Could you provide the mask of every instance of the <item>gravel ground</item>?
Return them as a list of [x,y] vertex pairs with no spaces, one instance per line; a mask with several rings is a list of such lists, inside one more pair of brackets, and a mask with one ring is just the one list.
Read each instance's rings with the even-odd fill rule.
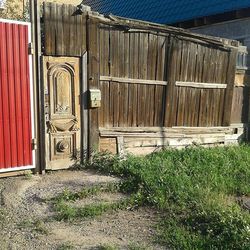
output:
[[[72,171],[57,171],[43,176],[19,177],[0,179],[0,249],[16,249],[20,250],[45,249],[97,249],[101,245],[115,245],[122,249],[128,249],[128,245],[134,244],[151,246],[149,249],[166,249],[152,244],[154,233],[154,226],[158,219],[158,214],[151,209],[146,208],[142,208],[132,211],[128,210],[109,213],[92,219],[84,219],[71,222],[57,221],[53,219],[54,212],[50,204],[47,200],[57,195],[66,189],[73,191],[79,191],[85,186],[115,182],[119,182],[116,178],[98,175],[92,172]],[[104,193],[84,200],[75,202],[75,206],[83,206],[87,204],[102,202],[110,202],[117,201],[126,197],[122,194],[114,194]]]

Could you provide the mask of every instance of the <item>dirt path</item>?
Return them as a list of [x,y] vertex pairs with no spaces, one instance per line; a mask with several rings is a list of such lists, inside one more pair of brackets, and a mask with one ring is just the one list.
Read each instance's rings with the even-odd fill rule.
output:
[[[92,219],[80,219],[73,222],[57,221],[54,218],[54,212],[48,200],[49,199],[61,193],[66,189],[72,191],[80,191],[83,187],[87,187],[99,184],[118,182],[118,179],[110,177],[98,175],[90,172],[70,171],[64,171],[60,172],[55,172],[42,176],[20,177],[0,179],[0,249],[16,249],[20,250],[25,249],[98,249],[99,246],[108,245],[116,245],[120,249],[129,249],[129,245],[140,245],[150,246],[149,249],[165,249],[158,246],[153,246],[152,242],[154,234],[154,226],[158,218],[156,212],[147,208],[142,208],[133,211],[129,210],[124,210],[105,214]],[[124,198],[124,194],[118,194],[104,193],[76,202],[75,206],[83,206],[87,204],[102,202],[113,202]]]

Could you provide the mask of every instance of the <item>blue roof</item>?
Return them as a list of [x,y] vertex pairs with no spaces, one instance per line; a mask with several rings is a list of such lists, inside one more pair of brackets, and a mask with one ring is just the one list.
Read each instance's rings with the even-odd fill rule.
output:
[[97,11],[103,14],[109,14],[111,13],[115,15],[131,18],[166,24],[171,24],[184,21],[190,20],[196,18],[218,14],[250,7],[250,0],[84,0],[84,4],[90,5],[94,11]]

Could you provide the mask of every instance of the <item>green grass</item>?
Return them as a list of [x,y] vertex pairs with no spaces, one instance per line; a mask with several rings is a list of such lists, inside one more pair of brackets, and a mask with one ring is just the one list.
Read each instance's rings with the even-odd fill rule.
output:
[[101,193],[111,193],[124,192],[123,183],[113,182],[115,183],[101,184],[90,187],[84,188],[81,191],[75,192],[70,191],[66,189],[60,194],[50,199],[53,205],[54,209],[57,213],[55,218],[60,221],[63,220],[71,221],[76,219],[83,218],[94,217],[99,216],[107,212],[117,210],[121,210],[135,208],[143,204],[140,196],[135,193],[128,197],[116,202],[101,202],[83,206],[84,207],[78,207],[74,206],[74,203],[69,203],[79,200],[97,195]]
[[106,245],[101,245],[96,248],[96,250],[118,250],[119,248],[115,246],[108,244],[104,244]]
[[153,250],[153,248],[151,247],[146,246],[141,244],[131,243],[128,245],[128,250]]
[[104,192],[109,193],[114,193],[120,190],[120,183],[107,183],[109,184],[98,185],[91,187],[83,188],[81,191],[77,192],[72,192],[66,189],[62,193],[57,196],[52,198],[51,200],[56,203],[62,201],[74,201],[82,199],[99,194]]
[[242,209],[236,198],[243,195],[250,196],[250,146],[243,145],[238,147],[194,148],[189,148],[182,150],[168,150],[153,154],[146,157],[136,157],[130,156],[126,161],[120,161],[117,157],[106,153],[96,154],[93,158],[92,164],[86,167],[97,169],[102,172],[116,175],[124,179],[121,189],[125,192],[132,194],[132,197],[136,197],[138,204],[153,206],[162,212],[163,216],[161,222],[158,226],[158,234],[157,242],[175,249],[250,249],[250,217],[249,212]]
[[137,199],[133,196],[129,197],[131,198],[121,200],[117,202],[109,203],[102,202],[95,204],[86,205],[82,207],[76,207],[73,205],[69,204],[63,200],[58,201],[54,204],[54,208],[57,213],[56,218],[58,221],[65,220],[70,221],[81,218],[91,218],[102,215],[103,214],[110,211],[127,209],[131,207],[131,206],[135,207],[138,206],[138,199]]
[[126,199],[116,202],[110,203],[102,202],[95,204],[86,205],[82,207],[75,207],[73,203],[69,203],[99,194],[105,192],[114,193],[120,191],[121,187],[121,183],[110,183],[103,185],[98,185],[88,188],[84,188],[78,192],[73,192],[66,190],[62,193],[55,197],[51,199],[54,209],[57,213],[56,218],[58,220],[66,220],[70,221],[74,220],[78,218],[82,218],[93,217],[101,215],[106,212],[121,209],[125,209],[131,206],[138,206],[139,201],[136,197],[132,196]]
[[58,246],[57,249],[58,250],[72,250],[76,248],[71,244],[73,243],[68,242],[66,243],[64,243]]

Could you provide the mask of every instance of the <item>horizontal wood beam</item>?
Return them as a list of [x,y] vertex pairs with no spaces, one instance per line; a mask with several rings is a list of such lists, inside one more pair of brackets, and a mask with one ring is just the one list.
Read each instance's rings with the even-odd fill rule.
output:
[[176,81],[175,84],[176,86],[185,87],[199,88],[216,89],[225,89],[227,88],[227,84],[215,83],[209,83],[193,82],[188,82]]
[[127,78],[123,78],[108,76],[100,76],[100,81],[108,81],[120,83],[127,83],[138,84],[155,85],[162,85],[166,86],[167,85],[167,81],[152,80],[138,79]]
[[113,128],[101,128],[99,129],[100,133],[100,136],[107,137],[111,136],[116,137],[121,136],[144,137],[176,137],[177,135],[180,137],[184,137],[188,135],[195,134],[200,134],[198,135],[205,134],[233,134],[234,132],[234,128],[230,127],[174,127],[170,128],[162,127],[123,127],[117,128],[119,127],[115,127]]
[[[157,132],[164,131],[183,130],[200,131],[204,131],[213,130],[211,131],[218,130],[224,131],[226,130],[230,130],[231,128],[231,126],[223,127],[225,126],[220,126],[202,127],[196,127],[178,126],[175,126],[171,127],[130,127],[108,127],[110,128],[99,127],[100,131],[137,131],[141,132],[148,131]],[[242,124],[239,124],[240,127],[242,127]]]
[[194,133],[169,133],[165,132],[151,133],[138,133],[130,132],[132,133],[116,132],[108,132],[110,133],[103,132],[101,133],[101,137],[111,137],[116,138],[120,137],[143,138],[167,138],[165,139],[172,138],[189,138],[195,135],[199,137],[199,138],[208,137],[212,137],[225,136],[226,134],[233,135],[233,131],[231,132],[226,132],[214,133],[210,132],[202,134]]
[[118,16],[110,15],[106,18],[99,14],[98,13],[90,12],[89,17],[97,19],[104,24],[111,25],[117,28],[118,29],[128,31],[131,29],[137,29],[153,31],[154,30],[160,32],[168,33],[173,34],[178,36],[180,35],[184,36],[188,39],[189,38],[196,38],[198,42],[204,42],[218,46],[222,46],[220,47],[223,48],[227,47],[228,43],[225,44],[225,41],[230,42],[234,46],[239,46],[233,40],[225,39],[218,38],[206,35],[200,34],[191,33],[190,31],[176,28],[176,27],[155,23],[144,21],[132,19],[130,19]]
[[[217,135],[211,134],[213,135],[207,134],[202,136],[198,135],[189,135],[189,137],[179,138],[168,138],[165,140],[161,138],[136,138],[126,137],[124,140],[124,146],[125,150],[128,148],[132,149],[136,149],[141,148],[141,150],[145,149],[149,147],[154,147],[175,146],[185,146],[194,144],[194,143],[199,145],[210,144],[223,143],[225,140],[225,134]],[[232,138],[232,135],[229,135],[229,138]]]

